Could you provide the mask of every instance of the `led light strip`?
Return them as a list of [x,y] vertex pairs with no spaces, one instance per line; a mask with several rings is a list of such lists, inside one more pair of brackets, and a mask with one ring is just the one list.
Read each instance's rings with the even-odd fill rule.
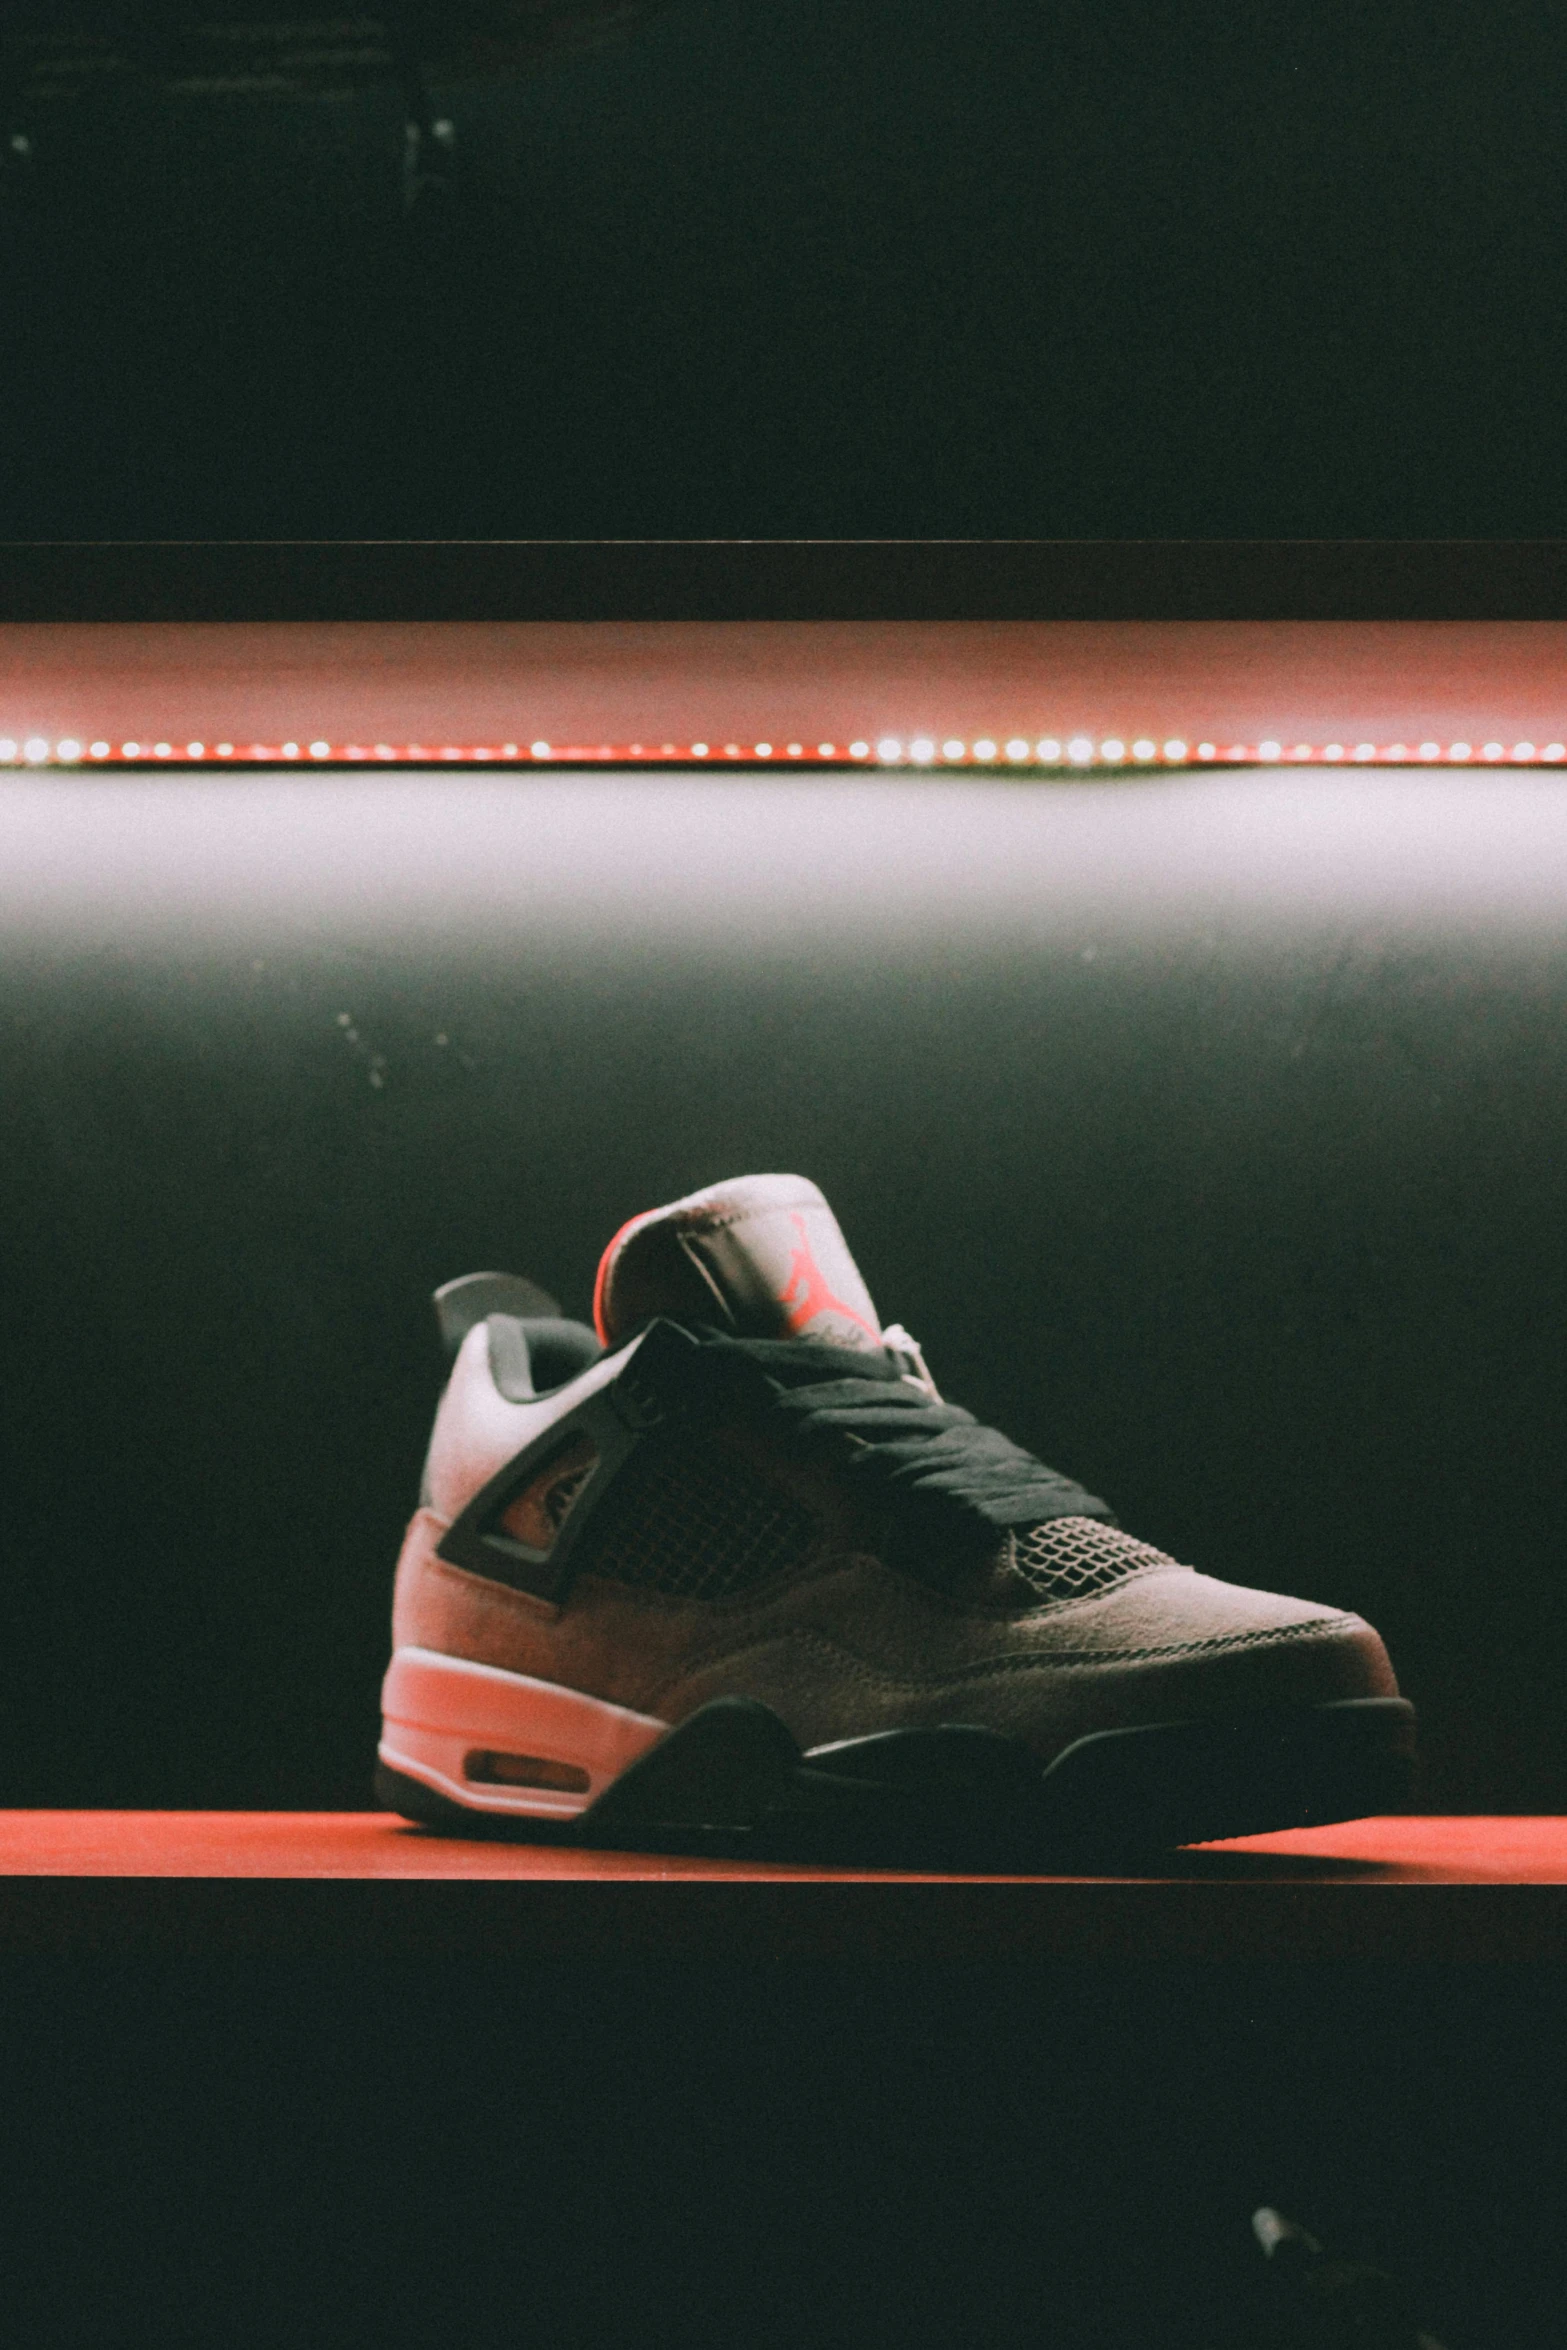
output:
[[1489,764],[1550,765],[1567,761],[1567,742],[1492,741],[1408,744],[1202,741],[1075,737],[943,739],[924,737],[826,742],[563,744],[540,741],[486,745],[334,743],[321,739],[275,743],[76,740],[0,737],[0,766],[24,767],[289,765],[428,767],[446,764],[492,767],[511,765],[623,767],[643,764],[742,767],[792,762],[829,767],[1006,768],[1065,770],[1281,764],[1442,765]]

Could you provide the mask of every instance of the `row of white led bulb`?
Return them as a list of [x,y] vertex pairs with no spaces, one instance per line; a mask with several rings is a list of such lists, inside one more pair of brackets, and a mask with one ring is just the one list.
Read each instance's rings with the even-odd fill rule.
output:
[[[1244,745],[1223,753],[1212,741],[1199,743],[1194,752],[1185,741],[1172,739],[1161,746],[1146,738],[1130,743],[1112,737],[1096,745],[1083,736],[1064,743],[1046,738],[1033,746],[1021,740],[1008,741],[1002,749],[1010,762],[1088,765],[1098,761],[1105,764],[1146,763],[1162,758],[1167,762],[1212,761],[1220,758],[1302,762],[1318,758],[1328,762],[1385,760],[1466,761],[1478,756],[1488,761],[1560,761],[1567,758],[1567,744],[1556,742],[1539,749],[1529,742],[1515,744],[1510,751],[1500,742],[1487,742],[1477,751],[1467,742],[1452,743],[1445,752],[1438,742],[1422,742],[1414,752],[1401,742],[1379,750],[1375,744],[1329,744],[1318,753],[1313,745],[1299,744],[1289,749],[1273,740],[1261,742],[1253,753]],[[938,746],[932,740],[916,739],[906,747],[890,738],[875,746],[881,763],[933,763],[938,757]],[[939,755],[944,762],[967,758],[987,762],[1002,754],[994,741],[980,740],[969,746],[952,740],[939,745]],[[868,745],[851,746],[855,756],[866,755]]]
[[[1288,750],[1272,739],[1258,744],[1254,754],[1241,745],[1224,754],[1213,742],[1200,742],[1193,751],[1185,741],[1172,738],[1161,746],[1146,738],[1128,743],[1113,737],[1096,744],[1084,736],[1064,742],[1049,737],[1032,744],[1019,737],[1000,745],[984,737],[972,743],[917,738],[906,744],[886,737],[873,746],[877,763],[922,765],[970,760],[986,763],[1002,757],[1012,764],[1076,765],[1168,762],[1256,759],[1263,762],[1410,760],[1466,762],[1477,756],[1487,761],[1558,762],[1567,759],[1567,745],[1557,741],[1539,749],[1532,743],[1487,742],[1476,752],[1472,744],[1423,742],[1413,751],[1400,742],[1379,750],[1375,743],[1329,744],[1318,753],[1312,745],[1298,744]],[[75,764],[85,756],[100,761],[114,755],[111,743],[64,738],[54,744],[36,736],[23,742],[0,737],[0,763]],[[122,759],[240,757],[233,743],[219,743],[210,754],[205,743],[191,742],[179,753],[166,741],[147,746],[129,740],[119,747]],[[304,747],[292,742],[281,745],[278,756],[290,760],[306,755],[321,761],[337,756],[332,745],[319,740]],[[771,743],[757,743],[748,750],[726,744],[723,756],[775,756]],[[562,755],[546,742],[530,744],[527,755],[542,760]],[[871,758],[872,745],[858,740],[846,748],[854,761]],[[440,757],[490,758],[496,753],[443,751]],[[711,756],[711,745],[690,744],[688,756],[699,759]],[[840,755],[835,743],[821,743],[815,755],[831,759]],[[383,760],[400,756],[387,745],[377,745],[372,755]],[[506,744],[498,756],[509,759],[523,755],[519,745]],[[790,743],[786,755],[803,757],[803,745]],[[635,745],[631,754],[644,755],[642,746]]]

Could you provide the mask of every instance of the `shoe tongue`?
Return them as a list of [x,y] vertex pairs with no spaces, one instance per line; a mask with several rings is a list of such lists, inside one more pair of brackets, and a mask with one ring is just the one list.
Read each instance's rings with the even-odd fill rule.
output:
[[800,1338],[878,1353],[884,1344],[874,1307],[824,1195],[813,1183],[797,1176],[768,1174],[717,1184],[631,1220],[612,1241],[600,1264],[594,1300],[595,1321],[604,1344],[612,1346],[653,1315],[666,1314],[715,1323],[738,1336],[773,1339]]

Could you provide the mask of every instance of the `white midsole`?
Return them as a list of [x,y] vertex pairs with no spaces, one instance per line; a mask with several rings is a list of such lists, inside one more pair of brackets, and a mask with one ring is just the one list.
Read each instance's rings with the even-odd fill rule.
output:
[[[546,1819],[575,1818],[633,1762],[666,1734],[669,1724],[553,1683],[411,1646],[396,1650],[383,1682],[380,1758],[390,1768],[416,1780],[452,1802],[474,1811]],[[532,1758],[582,1771],[590,1782],[584,1791],[475,1782],[467,1774],[468,1757],[480,1753]]]

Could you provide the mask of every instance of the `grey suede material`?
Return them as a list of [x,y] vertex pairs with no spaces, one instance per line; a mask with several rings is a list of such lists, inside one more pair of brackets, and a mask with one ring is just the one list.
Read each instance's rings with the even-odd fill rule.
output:
[[893,1572],[866,1552],[829,1552],[787,1583],[725,1603],[676,1602],[584,1577],[558,1613],[506,1587],[448,1566],[434,1555],[445,1523],[426,1509],[413,1519],[400,1563],[394,1605],[394,1640],[559,1683],[674,1723],[719,1695],[753,1696],[774,1708],[804,1746],[895,1727],[967,1722],[1013,1733],[1047,1756],[1086,1732],[1208,1714],[1397,1694],[1382,1641],[1359,1617],[1306,1602],[1220,1583],[1172,1563],[1145,1569],[1105,1593],[1042,1607],[995,1578],[953,1598]]

